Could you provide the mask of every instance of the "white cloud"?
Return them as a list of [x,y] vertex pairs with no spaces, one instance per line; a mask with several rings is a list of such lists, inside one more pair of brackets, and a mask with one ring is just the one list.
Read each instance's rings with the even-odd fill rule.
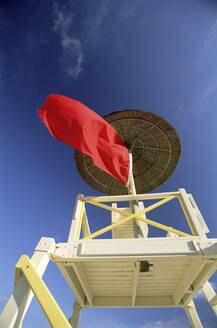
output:
[[172,328],[177,327],[182,328],[186,328],[186,325],[183,324],[182,320],[178,319],[173,319],[165,321],[166,322],[159,321],[155,321],[149,322],[144,324],[141,328]]
[[[118,319],[109,317],[104,317],[103,320],[96,322],[94,322],[94,328],[102,328],[100,327],[107,328],[134,328],[131,326],[120,323]],[[85,328],[93,328],[93,323],[86,323],[85,321]]]
[[73,78],[77,78],[82,70],[83,59],[84,57],[82,46],[80,40],[70,35],[73,35],[72,31],[73,21],[72,23],[73,14],[64,7],[59,6],[56,2],[54,2],[53,11],[54,18],[53,23],[53,28],[55,32],[59,35],[61,46],[62,54],[61,52],[60,62],[64,71],[65,71],[67,75]]
[[[169,320],[164,322],[160,321],[151,321],[146,323],[139,327],[140,328],[172,328],[177,327],[182,328],[186,328],[188,327],[179,321],[181,320],[175,319],[173,320]],[[98,323],[94,323],[94,328],[102,328],[100,327],[107,328],[135,328],[135,326],[124,324],[119,323],[121,322],[111,322],[111,320],[107,319],[109,320],[105,320],[102,322]],[[85,324],[85,327],[88,328],[93,328],[93,327],[92,323],[88,324]]]
[[63,68],[67,74],[71,77],[76,78],[81,73],[84,56],[82,49],[81,43],[78,39],[74,38],[71,38],[66,36],[66,37],[62,39],[61,43],[62,47],[62,56],[60,59],[60,64],[61,62]]
[[[178,318],[174,318],[163,322],[164,321],[151,321],[147,322],[142,325],[139,326],[137,325],[138,328],[172,328],[177,327],[182,328],[186,328],[188,327],[184,324],[182,319]],[[108,317],[104,317],[103,319],[95,323],[94,322],[94,328],[102,328],[100,327],[107,328],[135,328],[135,324],[125,324],[120,322],[120,319],[113,317],[114,318]],[[83,323],[85,327],[86,328],[92,328],[93,324],[91,323],[85,323],[87,322]]]
[[216,97],[217,85],[217,79],[215,76],[214,79],[205,87],[204,88],[198,95],[197,98],[192,107],[192,111],[195,111],[203,109],[207,109],[207,105],[211,104],[210,103],[210,98],[214,96]]
[[[79,26],[76,26],[76,34],[74,26],[75,15],[73,11],[72,4],[68,1],[63,7],[56,2],[53,3],[53,30],[56,32],[60,39],[61,53],[59,61],[64,72],[69,76],[76,79],[79,76],[83,69],[85,54],[95,49],[100,33],[102,33],[102,25],[105,17],[108,11],[110,0],[87,3],[87,7],[80,19]],[[90,7],[92,3],[94,7]]]
[[215,19],[214,22],[211,23],[208,32],[204,41],[203,47],[203,51],[206,52],[210,52],[210,47],[212,47],[214,42],[215,43],[216,43],[217,35],[217,19]]
[[217,87],[217,80],[214,80],[211,84],[207,86],[201,96],[199,101],[201,102],[199,103],[204,103],[215,91],[216,93]]
[[63,5],[56,1],[53,2],[53,30],[58,36],[60,41],[61,51],[59,60],[63,70],[68,76],[76,79],[83,70],[84,64],[90,60],[92,56],[99,52],[97,48],[102,41],[111,38],[114,42],[114,33],[119,30],[120,24],[134,16],[136,9],[136,5],[128,2],[115,2],[111,0],[90,0],[85,2],[85,6],[79,14],[76,12],[73,2],[66,0]]
[[[117,323],[112,323],[108,321],[107,322],[103,321],[102,323],[94,323],[94,328],[103,328],[101,327],[106,328],[133,328],[131,327],[123,324]],[[88,325],[87,323],[85,326],[87,328],[93,328],[93,324]]]
[[6,302],[7,298],[5,295],[0,295],[0,302],[3,302],[1,303]]
[[111,0],[100,0],[98,1],[90,2],[90,3],[86,17],[84,17],[83,26],[83,40],[85,47],[87,51],[92,50],[96,47],[99,40],[100,36],[103,36],[106,28],[105,29],[105,24],[106,18],[108,14],[111,10],[112,8],[112,4]]

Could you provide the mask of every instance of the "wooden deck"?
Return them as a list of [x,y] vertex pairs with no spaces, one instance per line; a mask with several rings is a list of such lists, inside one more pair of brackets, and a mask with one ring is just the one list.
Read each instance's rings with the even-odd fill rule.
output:
[[[144,240],[101,240],[77,242],[74,244],[60,244],[52,257],[60,269],[73,292],[82,304],[82,306],[139,306],[183,306],[185,299],[190,301],[200,287],[216,269],[216,262],[211,255],[205,255],[203,250],[196,246],[198,241],[187,238],[155,238]],[[149,271],[145,272],[141,272],[141,263],[145,261],[149,263]],[[212,240],[213,245],[217,251],[216,241]],[[116,249],[116,256],[112,254],[112,249]],[[130,248],[132,249],[131,254],[127,253]],[[154,243],[155,248],[151,249]],[[208,244],[204,245],[205,249]],[[123,253],[125,248],[126,254]]]
[[[103,262],[105,263],[94,262],[90,263],[86,262],[81,265],[83,271],[94,296],[131,296],[134,285],[134,278],[137,262]],[[138,272],[137,296],[164,295],[172,295],[175,288],[189,266],[191,261],[184,261],[154,260],[149,263],[153,264],[149,272],[144,273]]]

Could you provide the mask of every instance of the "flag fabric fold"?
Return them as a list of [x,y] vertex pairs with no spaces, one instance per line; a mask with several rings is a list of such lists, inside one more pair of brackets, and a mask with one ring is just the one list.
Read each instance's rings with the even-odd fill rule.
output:
[[106,172],[122,183],[128,185],[130,166],[130,159],[129,152],[123,141],[117,131],[106,121],[96,113],[80,102],[64,96],[56,94],[53,94],[48,96],[38,113],[42,121],[48,129],[52,136],[62,142],[90,156],[97,167]]

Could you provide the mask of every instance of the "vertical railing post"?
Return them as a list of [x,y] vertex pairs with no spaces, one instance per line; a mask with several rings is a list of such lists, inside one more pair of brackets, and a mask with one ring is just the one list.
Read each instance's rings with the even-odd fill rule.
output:
[[191,203],[188,195],[185,190],[186,189],[181,188],[179,189],[180,193],[179,200],[182,207],[187,220],[191,230],[194,236],[198,236],[202,238],[207,238],[203,228]]
[[195,305],[193,301],[192,300],[189,304],[184,307],[185,310],[192,328],[203,328],[202,324],[198,315]]
[[68,239],[68,243],[72,242],[79,239],[81,229],[82,221],[82,211],[84,204],[82,200],[81,200],[83,195],[79,194],[78,195],[76,201],[75,206],[72,217],[71,225],[69,234]]
[[72,327],[74,328],[78,328],[79,326],[81,311],[82,308],[79,303],[75,302],[73,307],[73,311],[72,316],[69,321]]
[[202,291],[207,300],[212,308],[212,309],[214,312],[217,317],[217,295],[214,290],[212,286],[209,282],[208,280],[202,287]]

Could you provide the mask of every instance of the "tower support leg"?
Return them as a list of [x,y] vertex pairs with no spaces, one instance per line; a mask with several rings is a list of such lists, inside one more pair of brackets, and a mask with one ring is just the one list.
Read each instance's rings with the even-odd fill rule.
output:
[[198,315],[195,305],[193,301],[192,301],[184,307],[185,310],[192,328],[203,328],[202,324]]
[[80,317],[82,307],[81,307],[79,303],[75,302],[74,304],[72,316],[70,319],[70,323],[73,328],[77,328],[79,327]]
[[203,294],[204,294],[206,298],[213,310],[216,316],[217,316],[217,295],[214,290],[210,283],[209,282],[208,280],[203,286],[202,288]]
[[[33,292],[32,292],[28,283],[23,275],[15,278],[15,284],[13,292],[5,306],[0,316],[0,327],[15,328],[22,328],[22,322],[31,302],[33,296]],[[41,238],[32,256],[31,260],[37,270],[38,274],[42,276],[49,262],[49,253],[54,252],[55,248],[55,242],[53,238]]]

